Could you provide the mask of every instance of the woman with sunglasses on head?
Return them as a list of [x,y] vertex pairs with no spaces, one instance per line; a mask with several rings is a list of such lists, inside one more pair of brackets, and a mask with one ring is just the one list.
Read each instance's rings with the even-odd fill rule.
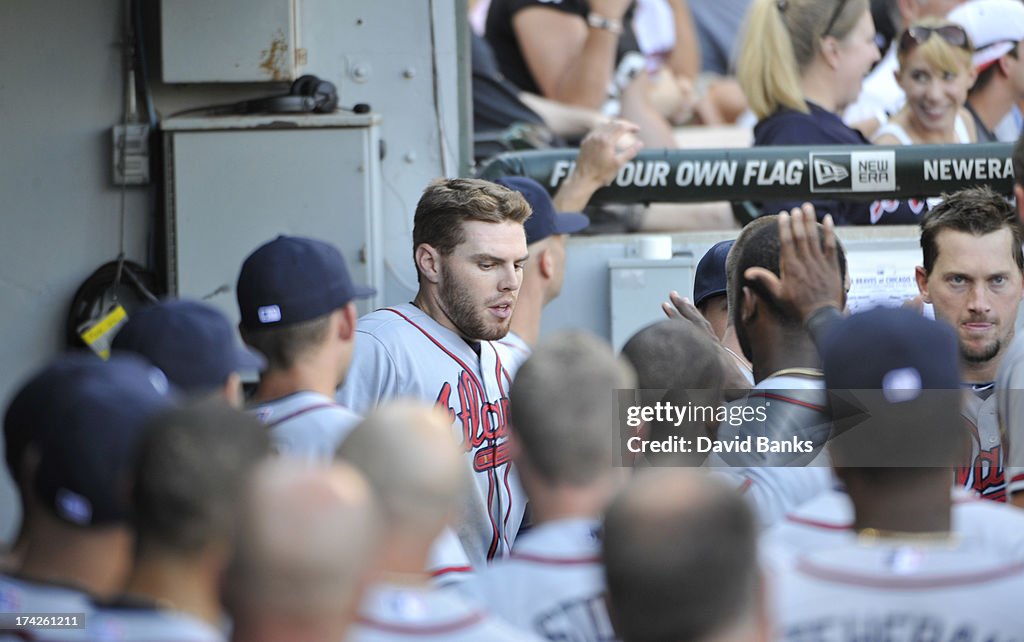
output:
[[[897,51],[898,69],[895,76],[906,97],[905,105],[876,132],[873,142],[878,145],[959,144],[977,142],[974,121],[965,107],[968,91],[973,84],[976,76],[972,61],[973,47],[967,34],[961,26],[945,19],[927,18],[914,23],[900,34]],[[870,223],[919,224],[922,213],[942,199],[878,200],[870,206]]]
[[[755,146],[790,145],[865,145],[870,144],[860,133],[844,124],[840,117],[843,109],[857,98],[863,79],[880,57],[868,0],[753,0],[748,14],[745,35],[737,66],[739,80],[751,108],[760,120],[754,128]],[[870,223],[868,205],[858,201],[814,201],[818,216],[830,213],[838,224]],[[773,213],[799,206],[802,201],[763,203],[764,213]]]
[[897,52],[899,67],[895,76],[906,97],[905,106],[875,133],[874,142],[881,145],[968,143],[977,141],[972,117],[964,106],[976,76],[972,61],[973,48],[966,32],[961,26],[947,20],[929,18],[914,23],[900,34]]

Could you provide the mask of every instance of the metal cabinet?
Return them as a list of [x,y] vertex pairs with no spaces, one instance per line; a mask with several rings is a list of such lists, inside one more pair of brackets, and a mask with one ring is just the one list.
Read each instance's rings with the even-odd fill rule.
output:
[[[242,260],[257,246],[281,234],[310,236],[330,241],[342,250],[355,281],[382,289],[382,258],[380,248],[380,154],[377,115],[238,116],[170,119],[164,122],[167,214],[166,225],[169,292],[207,300],[237,320],[235,286]],[[361,313],[374,309],[380,296],[359,303]]]

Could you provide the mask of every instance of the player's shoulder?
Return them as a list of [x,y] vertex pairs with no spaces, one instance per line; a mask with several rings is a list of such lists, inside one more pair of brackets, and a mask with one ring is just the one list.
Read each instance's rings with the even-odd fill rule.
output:
[[175,640],[175,642],[223,642],[227,639],[224,633],[197,618],[180,613],[138,605],[121,604],[100,607],[90,616],[87,627],[90,641],[99,642],[150,642],[154,640]]
[[357,322],[357,333],[376,336],[382,334],[406,332],[418,325],[422,325],[432,321],[426,313],[410,303],[405,303],[375,310],[359,318]]

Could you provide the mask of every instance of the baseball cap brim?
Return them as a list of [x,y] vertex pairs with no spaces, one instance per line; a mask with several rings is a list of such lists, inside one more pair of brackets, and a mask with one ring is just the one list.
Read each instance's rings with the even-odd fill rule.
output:
[[248,347],[239,345],[235,351],[235,372],[263,372],[266,368],[266,359],[258,352]]
[[581,231],[590,225],[590,220],[588,216],[582,213],[572,212],[559,212],[555,218],[555,233],[560,234],[569,234]]
[[376,289],[370,286],[354,285],[353,290],[352,298],[357,299],[367,298],[373,296],[377,293]]

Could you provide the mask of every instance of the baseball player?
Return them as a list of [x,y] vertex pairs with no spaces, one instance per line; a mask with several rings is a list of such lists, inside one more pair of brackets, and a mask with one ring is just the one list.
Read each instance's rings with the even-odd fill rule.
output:
[[[579,212],[588,204],[593,193],[613,180],[621,167],[638,153],[642,145],[633,135],[639,129],[635,124],[619,119],[612,119],[595,127],[582,141],[571,173],[552,198],[544,187],[530,178],[514,176],[498,178],[495,182],[521,193],[530,205],[532,213],[525,226],[530,257],[524,266],[523,279],[509,333],[500,342],[524,360],[539,337],[543,308],[560,294],[565,272],[567,235],[586,229],[590,220]],[[620,145],[625,139],[632,139],[632,144]]]
[[234,556],[223,577],[223,599],[232,620],[232,640],[236,642],[324,642],[346,640],[373,562],[378,553],[377,543],[381,534],[379,515],[368,482],[350,466],[335,462],[313,468],[291,458],[278,458],[261,464],[254,472],[248,485],[234,547]]
[[[523,224],[531,210],[520,194],[486,181],[471,179],[440,179],[427,187],[417,206],[413,232],[414,254],[420,286],[413,302],[379,310],[360,318],[351,370],[337,397],[341,403],[362,414],[392,397],[406,397],[433,402],[447,413],[475,481],[457,516],[455,530],[473,567],[507,554],[518,530],[526,504],[507,447],[507,404],[511,377],[505,365],[513,358],[496,342],[507,334],[528,254]],[[445,560],[434,560],[439,567],[449,566]]]
[[1021,250],[1021,234],[1012,209],[1004,198],[987,188],[968,188],[952,194],[923,217],[921,238],[923,265],[916,268],[917,283],[924,302],[933,304],[936,318],[949,323],[958,333],[964,387],[975,392],[962,411],[973,436],[970,464],[958,467],[957,482],[986,498],[1001,501],[1006,501],[1005,455],[996,416],[994,385],[999,365],[1013,338],[1018,307],[1024,294],[1024,257]]
[[754,642],[772,639],[762,578],[757,562],[755,520],[739,495],[722,481],[694,470],[658,468],[640,471],[609,507],[604,522],[602,559],[608,584],[608,607],[619,638],[624,641],[673,640]]
[[460,600],[454,593],[434,586],[425,570],[429,547],[453,516],[460,493],[468,480],[465,471],[462,450],[452,437],[448,414],[423,402],[400,401],[383,405],[356,427],[338,451],[338,458],[356,467],[368,480],[380,505],[384,531],[375,568],[377,579],[370,587],[360,609],[359,620],[350,640],[380,642],[412,639],[512,641],[531,638]]
[[509,558],[497,562],[458,588],[506,621],[548,640],[602,641],[615,639],[604,602],[605,585],[600,565],[600,517],[617,486],[618,472],[612,467],[614,442],[610,439],[615,390],[632,388],[636,381],[630,368],[617,358],[605,342],[579,331],[553,336],[540,344],[517,374],[510,393],[511,429],[518,468],[530,502],[533,527],[519,538]]
[[244,340],[267,358],[267,364],[254,397],[252,410],[259,419],[270,427],[273,441],[280,452],[310,461],[330,462],[336,447],[361,417],[334,400],[337,387],[345,377],[352,355],[356,320],[355,299],[373,295],[374,289],[353,284],[342,254],[328,243],[310,238],[280,236],[255,250],[244,262],[238,279],[237,296],[241,319],[239,326]]
[[[172,406],[168,383],[163,373],[134,355],[115,355],[105,362],[90,354],[61,355],[33,377],[18,391],[7,410],[4,423],[31,426],[35,439],[29,446],[38,458],[30,485],[24,489],[33,508],[33,522],[24,556],[12,573],[0,576],[0,611],[6,619],[0,630],[0,639],[33,639],[44,634],[47,640],[88,640],[84,621],[92,611],[92,600],[109,597],[120,589],[131,565],[129,507],[122,494],[132,481],[137,447],[146,430],[146,421]],[[37,629],[11,620],[16,614],[73,614],[79,620],[59,629]]]
[[240,373],[258,373],[265,365],[265,360],[258,354],[239,345],[235,331],[226,317],[216,308],[201,302],[182,299],[162,301],[133,313],[115,336],[111,346],[113,350],[131,351],[141,355],[163,371],[177,389],[193,396],[219,394],[235,407],[241,407],[243,402]]
[[136,537],[134,566],[122,595],[102,605],[88,622],[91,639],[107,642],[145,642],[155,640],[174,640],[180,642],[221,642],[225,640],[219,594],[220,573],[208,569],[227,567],[245,483],[256,464],[270,454],[270,439],[265,427],[252,417],[213,399],[161,415],[153,424],[141,449],[133,494],[133,523]]
[[[779,305],[772,294],[743,277],[749,268],[760,268],[776,275],[780,272],[781,240],[778,216],[764,216],[744,228],[729,255],[729,306],[740,345],[751,360],[756,384],[743,403],[750,412],[751,420],[740,423],[729,422],[719,427],[718,442],[730,443],[748,437],[767,437],[771,443],[810,443],[811,447],[776,453],[753,450],[749,453],[712,453],[707,461],[720,472],[733,476],[754,502],[762,526],[770,525],[801,503],[832,486],[833,482],[829,467],[815,464],[831,428],[824,384],[817,349],[800,321]],[[840,283],[845,270],[845,259],[839,247]],[[803,468],[793,466],[813,463]]]
[[882,630],[889,639],[955,639],[964,635],[977,639],[1016,639],[1024,628],[1024,616],[1017,603],[1024,586],[1024,559],[1006,549],[988,545],[973,535],[983,527],[957,532],[951,508],[949,467],[960,455],[965,429],[959,415],[960,403],[957,338],[947,326],[924,319],[910,311],[879,308],[844,320],[829,334],[823,353],[826,382],[833,393],[858,390],[868,418],[837,434],[830,443],[831,458],[852,500],[854,536],[827,548],[800,552],[793,563],[778,566],[774,578],[781,640],[831,639]]

